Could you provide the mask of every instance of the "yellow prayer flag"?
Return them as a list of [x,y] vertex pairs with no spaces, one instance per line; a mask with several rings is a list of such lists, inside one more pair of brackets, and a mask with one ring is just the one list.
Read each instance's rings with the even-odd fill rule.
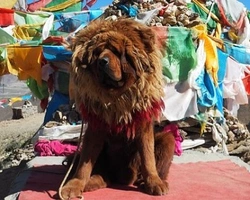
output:
[[8,1],[4,0],[1,0],[0,3],[0,8],[5,8],[12,9],[15,4],[17,1],[18,0],[6,0]]
[[42,46],[21,46],[9,45],[7,48],[7,63],[8,71],[12,74],[17,75],[20,80],[26,80],[31,77],[35,79],[38,83],[39,84],[41,84],[42,80],[41,79],[41,62],[42,50]]

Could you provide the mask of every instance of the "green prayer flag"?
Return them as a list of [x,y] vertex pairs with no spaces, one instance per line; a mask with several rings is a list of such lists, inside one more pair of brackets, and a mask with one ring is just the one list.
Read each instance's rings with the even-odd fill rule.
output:
[[196,48],[192,39],[192,34],[191,30],[184,27],[169,27],[167,30],[167,36],[165,53],[166,53],[163,59],[163,73],[170,81],[174,82],[183,81],[187,80],[189,71],[197,66],[197,61]]

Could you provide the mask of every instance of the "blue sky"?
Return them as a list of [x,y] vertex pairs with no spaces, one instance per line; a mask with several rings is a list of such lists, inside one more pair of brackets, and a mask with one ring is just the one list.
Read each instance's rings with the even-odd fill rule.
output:
[[92,9],[97,8],[98,8],[109,5],[114,1],[112,0],[96,0],[98,1],[94,4],[96,5],[93,5]]
[[248,10],[250,10],[250,0],[238,0],[243,3]]

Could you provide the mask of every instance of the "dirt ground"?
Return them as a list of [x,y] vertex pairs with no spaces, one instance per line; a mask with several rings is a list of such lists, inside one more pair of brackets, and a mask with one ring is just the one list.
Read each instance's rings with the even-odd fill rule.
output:
[[[3,161],[6,156],[6,154],[16,148],[19,148],[26,144],[29,140],[37,131],[43,123],[44,113],[38,113],[22,119],[16,120],[5,120],[0,122],[0,164],[2,169]],[[0,199],[4,199],[5,196],[7,196],[12,182],[23,167],[24,163],[21,163],[20,166],[11,167],[0,171]],[[6,109],[5,112],[1,109],[1,117],[4,113],[8,116],[8,112]]]

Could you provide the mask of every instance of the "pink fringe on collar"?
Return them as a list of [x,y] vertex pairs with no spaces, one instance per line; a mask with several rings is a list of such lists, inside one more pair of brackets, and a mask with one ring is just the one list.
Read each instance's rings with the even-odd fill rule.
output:
[[177,125],[175,124],[169,124],[164,127],[164,132],[168,133],[172,133],[174,135],[175,139],[175,154],[179,156],[181,155],[183,151],[182,150],[181,143],[183,140],[183,139],[180,134],[180,132]]

